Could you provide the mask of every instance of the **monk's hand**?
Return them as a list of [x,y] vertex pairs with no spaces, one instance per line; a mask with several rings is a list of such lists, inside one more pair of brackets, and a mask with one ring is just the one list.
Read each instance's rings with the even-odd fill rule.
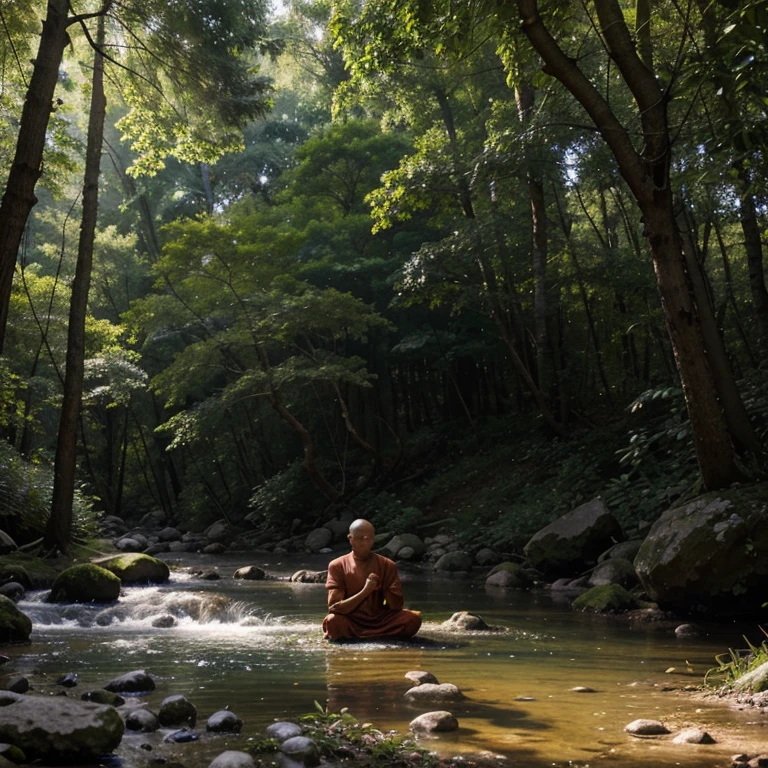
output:
[[379,585],[379,578],[377,574],[369,574],[366,580],[365,587],[366,593],[369,594],[376,590]]

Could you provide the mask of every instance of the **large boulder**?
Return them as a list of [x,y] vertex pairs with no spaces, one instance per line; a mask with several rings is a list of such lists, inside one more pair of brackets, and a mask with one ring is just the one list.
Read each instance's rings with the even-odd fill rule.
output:
[[124,723],[120,715],[114,707],[58,696],[19,696],[15,701],[0,708],[0,742],[13,744],[23,750],[28,758],[81,764],[91,762],[113,750],[120,743],[124,730]]
[[3,595],[0,595],[0,645],[7,643],[24,642],[28,641],[32,630],[32,623],[29,617],[22,613],[11,599]]
[[635,559],[634,565],[644,589],[661,608],[683,613],[700,612],[752,616],[759,614],[766,599],[765,584],[768,573],[768,526],[765,521],[768,510],[768,485],[763,484],[717,493],[710,493],[664,512],[652,527]]
[[82,603],[91,602],[111,602],[118,599],[121,585],[120,579],[108,570],[92,563],[74,565],[62,571],[57,577],[53,584],[47,602],[78,602]]
[[328,547],[333,542],[333,533],[328,527],[321,527],[313,530],[307,535],[304,543],[304,547],[307,551],[316,552]]
[[573,576],[584,571],[595,564],[599,555],[623,537],[620,525],[616,519],[608,510],[601,499],[597,498],[582,505],[556,520],[536,533],[525,546],[524,552],[530,565],[551,579],[566,576]]
[[170,576],[169,566],[162,561],[149,555],[134,552],[98,559],[94,563],[116,575],[123,584],[152,583],[164,583],[168,581]]

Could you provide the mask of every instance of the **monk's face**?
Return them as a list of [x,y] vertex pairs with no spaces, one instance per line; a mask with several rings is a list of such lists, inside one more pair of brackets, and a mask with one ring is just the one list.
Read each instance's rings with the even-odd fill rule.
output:
[[348,536],[353,552],[356,557],[364,559],[368,557],[372,550],[374,541],[375,533],[374,527],[366,521],[366,522],[352,527]]

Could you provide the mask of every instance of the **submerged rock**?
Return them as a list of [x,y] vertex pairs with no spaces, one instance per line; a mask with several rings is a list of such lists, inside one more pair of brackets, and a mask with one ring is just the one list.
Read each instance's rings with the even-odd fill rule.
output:
[[418,716],[409,723],[409,728],[413,731],[430,733],[441,732],[450,732],[458,730],[459,726],[458,720],[451,712],[445,711],[432,711]]
[[54,582],[47,602],[62,603],[112,602],[117,600],[119,596],[121,583],[120,579],[107,569],[91,563],[73,565],[61,572]]
[[675,628],[675,636],[681,639],[698,637],[705,634],[703,628],[696,624],[686,623],[687,624],[682,624]]
[[0,722],[0,741],[12,744],[23,750],[28,758],[45,760],[86,763],[112,751],[119,744],[124,732],[123,720],[113,707],[73,699],[63,696],[20,696],[16,701],[3,707]]
[[28,642],[32,629],[32,623],[30,618],[20,611],[14,602],[9,598],[0,594],[0,643],[7,643]]
[[125,693],[144,693],[155,689],[155,683],[152,677],[144,670],[134,670],[110,681],[104,686],[105,690],[112,692]]
[[438,684],[430,683],[421,683],[411,688],[405,692],[404,696],[411,701],[419,702],[426,701],[455,701],[465,698],[463,694],[456,685],[449,683]]

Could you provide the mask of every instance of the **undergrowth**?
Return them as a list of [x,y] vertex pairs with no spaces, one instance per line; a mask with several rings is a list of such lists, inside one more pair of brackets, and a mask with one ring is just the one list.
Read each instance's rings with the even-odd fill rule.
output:
[[[705,683],[711,687],[731,689],[735,682],[742,677],[768,662],[768,640],[764,640],[759,646],[755,646],[745,637],[747,648],[738,650],[730,649],[726,652],[715,657],[717,665],[709,670],[705,676]],[[768,632],[760,626],[761,631],[768,637]]]

